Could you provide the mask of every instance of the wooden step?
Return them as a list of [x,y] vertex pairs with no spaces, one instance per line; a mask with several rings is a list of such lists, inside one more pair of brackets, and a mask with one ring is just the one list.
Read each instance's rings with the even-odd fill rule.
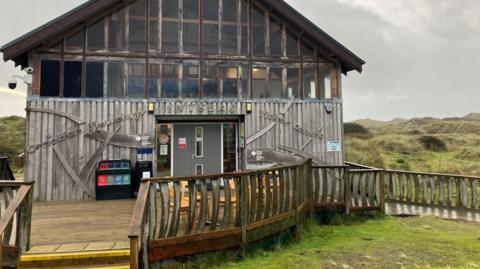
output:
[[19,268],[26,268],[30,269],[41,268],[54,268],[56,269],[67,268],[111,269],[124,269],[128,268],[130,252],[127,248],[123,250],[112,250],[90,251],[59,253],[37,254],[32,254],[22,255],[20,258],[20,264]]

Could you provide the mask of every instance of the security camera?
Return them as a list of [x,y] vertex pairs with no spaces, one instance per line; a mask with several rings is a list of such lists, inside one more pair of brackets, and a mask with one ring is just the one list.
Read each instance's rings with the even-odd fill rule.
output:
[[17,83],[16,79],[11,79],[8,83],[8,87],[12,90],[16,89],[17,85]]
[[34,70],[32,67],[27,67],[26,69],[25,67],[25,72],[30,75],[32,75]]

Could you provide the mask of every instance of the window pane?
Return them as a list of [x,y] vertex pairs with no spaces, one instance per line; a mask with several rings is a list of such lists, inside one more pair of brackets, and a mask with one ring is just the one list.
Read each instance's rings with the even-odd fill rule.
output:
[[161,97],[164,98],[177,98],[179,97],[179,93],[178,66],[176,65],[164,64],[162,67],[162,72]]
[[178,22],[171,22],[163,21],[162,28],[162,51],[165,52],[178,52],[179,50],[179,37]]
[[207,54],[218,54],[219,52],[219,29],[218,24],[204,24],[203,33],[203,40],[204,52]]
[[223,90],[223,97],[228,98],[238,98],[238,69],[235,67],[232,67],[228,68],[222,68]]
[[248,45],[249,41],[248,34],[248,12],[249,8],[248,7],[248,3],[244,0],[242,0],[241,3],[241,54],[243,55],[247,55],[248,53]]
[[162,16],[165,18],[174,18],[178,19],[179,17],[179,1],[177,0],[163,0],[162,5]]
[[149,67],[149,74],[148,85],[149,97],[152,98],[157,98],[158,96],[158,90],[160,78],[161,78],[159,65],[157,64],[150,64]]
[[222,50],[223,54],[228,54],[232,55],[233,54],[237,54],[237,26],[235,25],[231,25],[223,24],[222,29]]
[[104,62],[87,62],[86,71],[86,97],[94,98],[103,97],[104,77]]
[[219,96],[218,91],[219,93],[218,72],[218,68],[216,67],[205,67],[204,73],[203,88],[203,97],[210,98],[218,97]]
[[64,97],[81,97],[81,91],[82,71],[82,62],[72,61],[64,61]]
[[84,33],[85,32],[81,31],[70,37],[65,40],[65,49],[68,50],[83,50]]
[[124,88],[124,64],[122,63],[110,62],[108,65],[107,96],[108,97],[125,97]]
[[271,18],[270,23],[270,55],[275,56],[282,56],[282,31],[281,24],[277,21]]
[[236,146],[237,142],[237,133],[236,129],[237,125],[232,123],[227,124],[223,124],[223,155],[224,159],[223,162],[224,172],[227,173],[235,172],[237,168],[236,169],[237,161],[237,150]]
[[249,78],[250,76],[250,71],[251,69],[247,66],[242,66],[241,69],[241,76],[240,80],[241,84],[241,96],[244,98],[250,98],[249,88],[250,88]]
[[320,64],[319,83],[320,81],[319,88],[320,92],[323,93],[323,98],[326,99],[331,99],[332,97],[332,88],[330,76],[330,71],[333,65],[329,64],[322,63]]
[[219,0],[205,0],[203,6],[203,19],[206,20],[214,21],[218,21],[219,17]]
[[153,18],[158,18],[159,12],[159,1],[162,1],[160,0],[150,0],[150,17]]
[[195,20],[199,19],[199,2],[201,1],[195,0],[183,0],[183,15],[184,19],[190,19]]
[[198,53],[199,51],[199,30],[198,23],[183,23],[183,28],[184,51],[190,53]]
[[92,25],[87,28],[87,48],[91,50],[98,50],[103,49],[105,48],[104,35],[104,20],[100,20],[100,21]]
[[195,156],[198,157],[203,157],[203,128],[201,127],[197,127],[195,130],[195,143],[196,141]]
[[223,21],[233,22],[236,23],[237,21],[237,11],[238,9],[237,0],[223,0]]
[[145,7],[146,5],[145,0],[138,0],[131,5],[130,4],[129,25],[129,51],[145,51],[146,35],[145,22],[146,18],[145,11]]
[[252,83],[253,81],[252,96],[254,98],[265,98],[267,97],[266,92],[266,69],[264,68],[253,68],[252,73]]
[[302,53],[304,58],[313,58],[315,53],[315,50],[305,41],[303,41],[302,49]]
[[183,90],[182,96],[185,98],[198,98],[199,96],[199,67],[195,65],[184,65],[183,68],[183,86],[182,90]]
[[284,96],[283,91],[282,80],[283,74],[282,76],[283,70],[282,68],[271,68],[270,71],[270,97],[273,98],[283,98]]
[[60,62],[56,60],[42,60],[41,65],[41,73],[40,92],[40,96],[59,96],[60,71]]
[[125,46],[125,11],[126,10],[122,9],[117,12],[109,16],[109,50],[114,51],[121,51],[126,49]]
[[129,63],[128,66],[128,97],[139,98],[144,98],[145,96],[145,64],[133,63]]
[[253,54],[257,56],[264,56],[265,54],[265,19],[263,11],[257,10],[259,9],[254,8],[252,12],[252,20],[253,26],[252,24],[253,38]]
[[317,68],[316,64],[310,64],[304,66],[303,75],[304,99],[316,99],[317,97],[316,76],[316,68]]
[[295,34],[290,33],[287,31],[286,37],[287,55],[287,56],[292,57],[299,56],[299,46],[298,39],[293,35]]
[[299,98],[299,82],[300,84],[299,75],[299,69],[297,68],[288,68],[287,73],[287,97],[291,99],[292,98]]

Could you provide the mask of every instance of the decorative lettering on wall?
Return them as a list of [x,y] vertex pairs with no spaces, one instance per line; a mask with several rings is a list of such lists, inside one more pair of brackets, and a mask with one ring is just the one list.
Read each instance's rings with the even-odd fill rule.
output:
[[214,115],[219,114],[221,115],[228,114],[228,115],[237,114],[236,104],[230,103],[226,104],[224,103],[220,104],[214,103],[195,103],[173,102],[167,102],[165,108],[165,115],[190,114],[204,114],[206,113],[210,115]]
[[262,111],[260,113],[260,117],[269,120],[278,124],[281,124],[288,127],[292,127],[293,129],[294,130],[308,137],[319,139],[321,139],[324,137],[323,133],[323,129],[319,128],[319,129],[314,131],[308,130],[304,128],[298,123],[292,123],[286,119],[284,114],[274,114],[270,112]]

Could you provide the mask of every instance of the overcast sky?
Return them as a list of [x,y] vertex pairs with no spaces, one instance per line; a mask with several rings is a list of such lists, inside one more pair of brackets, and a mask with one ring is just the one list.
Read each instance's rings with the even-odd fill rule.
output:
[[[345,120],[369,118],[386,120],[398,117],[407,118],[425,116],[443,117],[452,116],[462,116],[471,112],[479,112],[480,89],[479,85],[480,43],[480,0],[286,0],[293,6],[324,30],[367,62],[362,75],[352,71],[343,80],[345,111]],[[1,0],[0,8],[4,12],[0,18],[0,44],[4,44],[86,1],[84,0]],[[15,91],[4,89],[13,74],[22,74],[19,70],[15,69],[12,62],[2,63],[0,65],[0,116],[15,114],[24,115],[25,91],[24,86]]]

